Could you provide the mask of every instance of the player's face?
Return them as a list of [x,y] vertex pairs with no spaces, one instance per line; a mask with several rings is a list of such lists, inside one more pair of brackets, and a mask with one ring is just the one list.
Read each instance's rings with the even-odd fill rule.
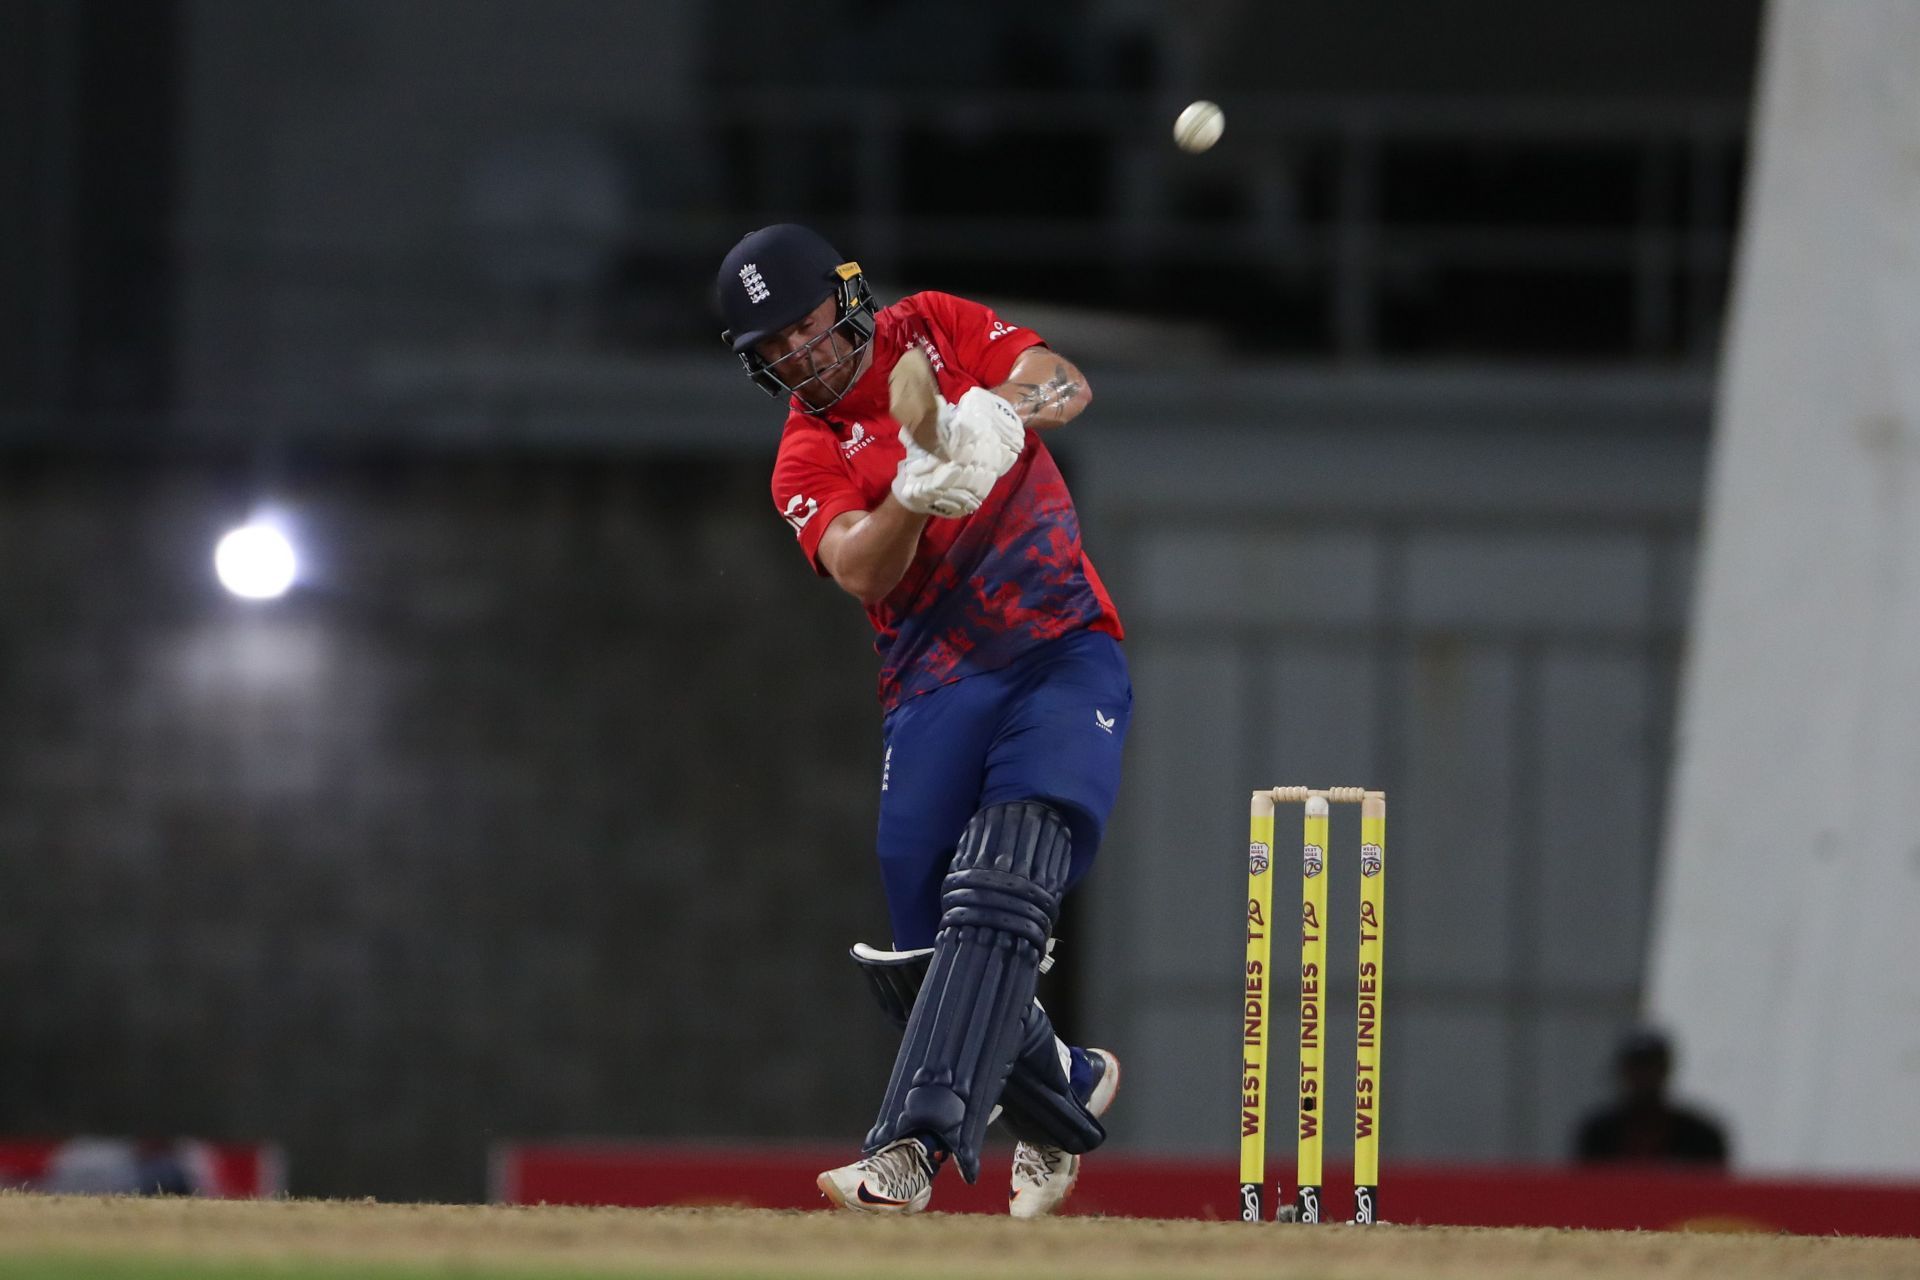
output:
[[851,337],[834,329],[837,312],[837,301],[831,295],[801,320],[758,342],[754,350],[782,382],[793,388],[802,401],[810,405],[829,405],[840,397],[861,371],[865,361],[848,360],[854,349]]

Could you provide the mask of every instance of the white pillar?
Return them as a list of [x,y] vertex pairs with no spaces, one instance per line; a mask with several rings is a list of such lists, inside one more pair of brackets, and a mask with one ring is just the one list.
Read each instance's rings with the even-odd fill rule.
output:
[[1682,1094],[1702,1100],[1728,1118],[1740,1168],[1920,1174],[1920,4],[1910,0],[1772,0],[1766,24],[1757,129],[1709,486],[1705,535],[1681,715],[1677,768],[1652,947],[1648,1014],[1676,1033]]

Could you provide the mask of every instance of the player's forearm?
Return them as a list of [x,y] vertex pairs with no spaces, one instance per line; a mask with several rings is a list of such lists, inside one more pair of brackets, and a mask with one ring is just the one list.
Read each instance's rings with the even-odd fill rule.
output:
[[1043,347],[1034,347],[1021,354],[1005,383],[992,390],[1012,405],[1025,424],[1038,432],[1064,425],[1080,414],[1091,401],[1091,391],[1083,374],[1072,362]]
[[826,568],[841,587],[869,606],[886,597],[899,584],[911,563],[923,528],[930,517],[912,512],[888,494],[876,508],[856,518],[834,542]]

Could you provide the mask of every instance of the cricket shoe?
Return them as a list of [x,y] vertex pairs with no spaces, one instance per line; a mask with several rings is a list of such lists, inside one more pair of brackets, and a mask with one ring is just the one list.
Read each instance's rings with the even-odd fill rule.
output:
[[[1072,1191],[1080,1173],[1082,1157],[1057,1146],[1022,1141],[1016,1145],[1012,1168],[1009,1205],[1010,1214],[1017,1219],[1035,1219],[1054,1213]],[[1099,1049],[1072,1050],[1070,1083],[1090,1114],[1098,1118],[1109,1108],[1119,1087],[1121,1073],[1119,1059],[1109,1051]]]
[[917,1213],[928,1207],[936,1168],[921,1140],[910,1136],[892,1142],[856,1162],[820,1174],[816,1185],[836,1207],[863,1212],[905,1214]]

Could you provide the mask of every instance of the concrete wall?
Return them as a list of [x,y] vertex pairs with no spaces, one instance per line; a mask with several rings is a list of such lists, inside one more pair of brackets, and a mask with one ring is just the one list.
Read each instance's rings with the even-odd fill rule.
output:
[[[1279,783],[1380,785],[1389,791],[1383,1136],[1385,1159],[1563,1159],[1578,1113],[1602,1099],[1614,1040],[1635,1020],[1679,645],[1690,577],[1693,509],[1703,461],[1697,433],[1629,433],[1580,423],[1572,398],[1507,413],[1430,396],[1413,412],[1375,405],[1373,420],[1318,426],[1278,401],[1270,428],[1103,433],[1072,455],[1095,502],[1090,536],[1127,617],[1138,698],[1125,794],[1105,861],[1090,884],[1097,933],[1065,942],[1089,989],[1086,1034],[1131,1051],[1128,1093],[1113,1123],[1127,1143],[1224,1155],[1234,1148],[1247,791]],[[1354,946],[1347,910],[1335,911],[1328,1062],[1335,1134],[1349,1133]],[[1332,890],[1335,903],[1353,901],[1357,817],[1337,810]],[[1274,1079],[1285,1112],[1292,1058],[1281,1049]],[[1291,1171],[1291,1145],[1275,1142],[1269,1167]],[[1297,839],[1298,808],[1281,819],[1281,844]],[[1433,427],[1456,409],[1480,426]],[[1297,893],[1296,879],[1282,875],[1275,896]]]
[[0,848],[8,926],[0,932],[0,1134],[176,1133],[285,1143],[297,1194],[478,1198],[488,1143],[515,1136],[853,1136],[865,1130],[891,1051],[844,946],[884,930],[884,905],[870,864],[879,728],[866,626],[853,602],[811,577],[767,505],[760,467],[720,463],[334,459],[291,468],[272,486],[313,560],[313,584],[264,609],[228,600],[211,579],[211,543],[258,491],[256,472],[210,463],[109,466],[10,456],[0,480]]
[[[851,600],[809,576],[764,500],[765,440],[748,449],[756,395],[721,369],[711,401],[737,410],[733,436],[701,416],[651,423],[626,400],[645,450],[584,461],[528,449],[480,457],[361,455],[240,465],[12,454],[0,494],[0,724],[0,862],[39,869],[13,887],[0,1018],[12,1050],[0,1067],[0,1131],[173,1130],[286,1141],[297,1192],[476,1196],[486,1141],[563,1134],[851,1139],[864,1131],[891,1049],[840,948],[883,927],[870,858],[877,730],[868,632]],[[1127,619],[1139,701],[1122,802],[1100,866],[1071,906],[1050,999],[1071,1032],[1126,1054],[1130,1083],[1113,1127],[1127,1150],[1230,1151],[1245,791],[1286,778],[1381,783],[1393,793],[1385,1141],[1388,1159],[1555,1157],[1638,1000],[1642,926],[1702,453],[1698,396],[1617,377],[1218,378],[1209,421],[1192,418],[1190,386],[1115,375],[1090,417],[1056,439],[1099,562]],[[315,556],[316,582],[279,606],[245,609],[216,595],[205,561],[215,533],[264,493],[285,505]],[[710,428],[713,453],[673,452],[647,432]]]

